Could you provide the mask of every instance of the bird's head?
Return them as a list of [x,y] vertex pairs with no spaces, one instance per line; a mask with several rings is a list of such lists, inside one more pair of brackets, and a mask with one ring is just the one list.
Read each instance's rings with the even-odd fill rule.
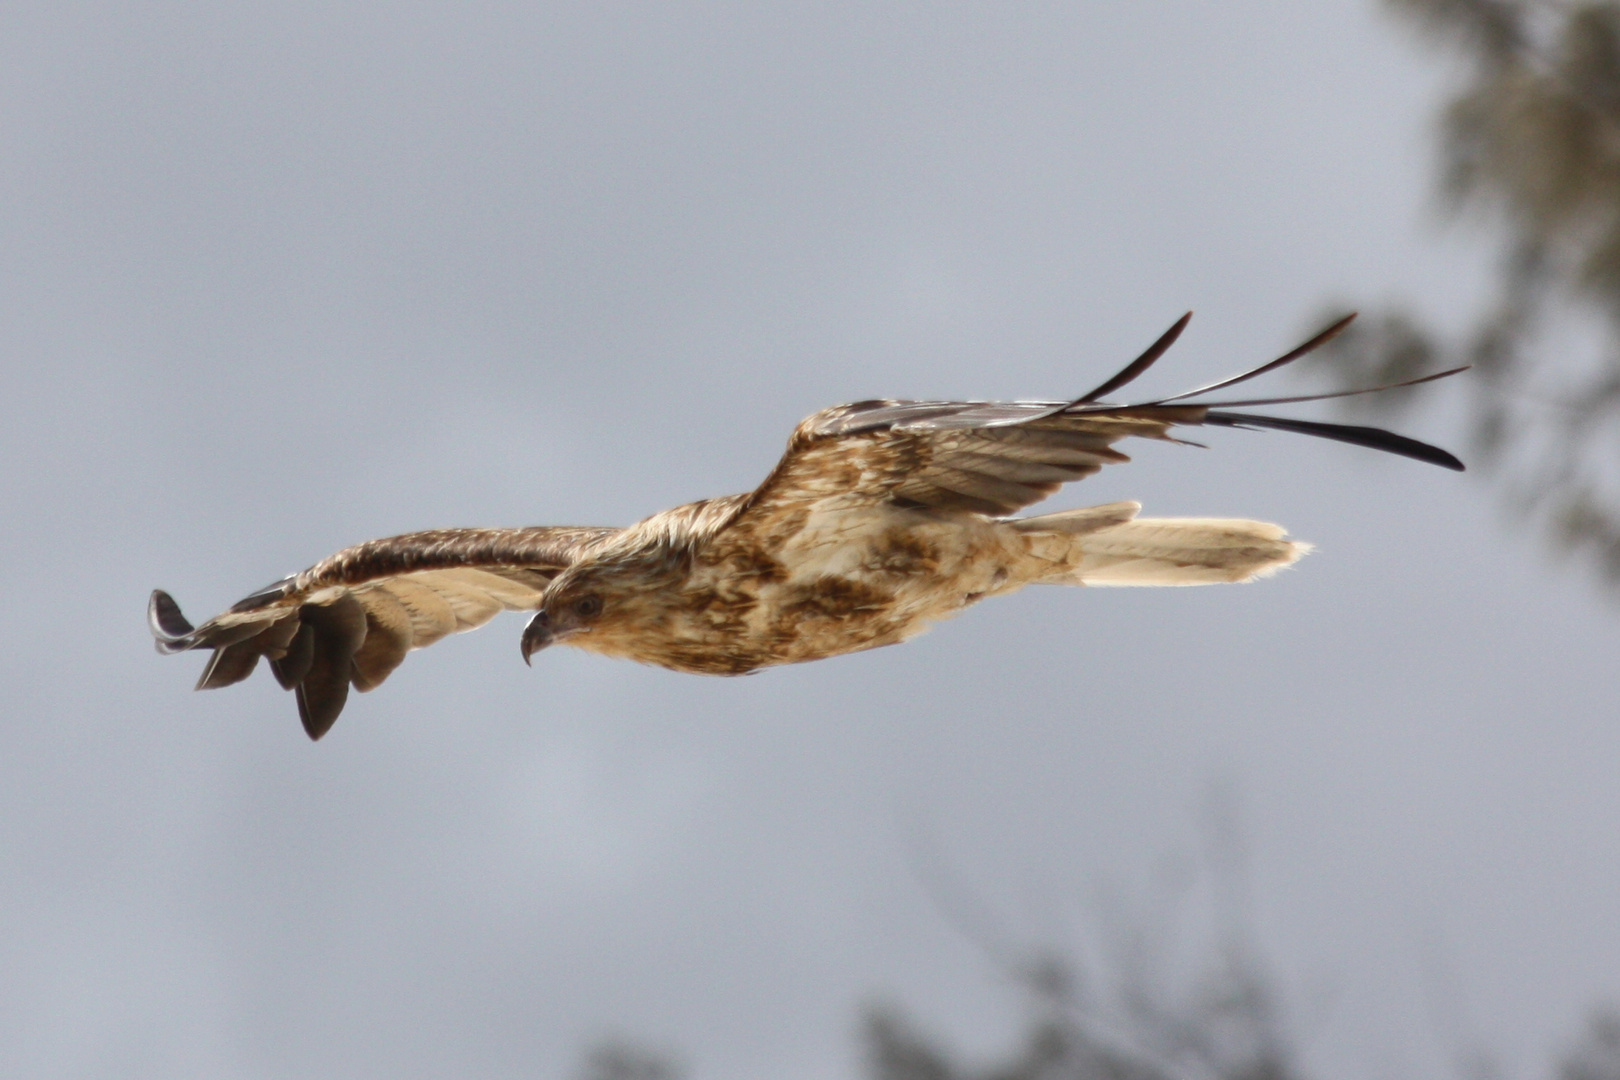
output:
[[566,642],[591,651],[615,655],[626,654],[625,639],[652,617],[662,591],[669,583],[668,567],[655,560],[644,558],[622,558],[578,563],[561,572],[544,591],[539,608],[522,634],[521,649],[526,662],[538,651],[555,643]]

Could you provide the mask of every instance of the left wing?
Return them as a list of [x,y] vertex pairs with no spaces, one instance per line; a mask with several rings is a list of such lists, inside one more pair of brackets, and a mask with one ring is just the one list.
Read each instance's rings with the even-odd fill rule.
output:
[[339,552],[312,567],[253,594],[194,629],[169,594],[155,589],[149,603],[149,623],[160,653],[209,648],[214,650],[196,688],[222,688],[247,678],[265,656],[282,687],[295,691],[302,723],[312,739],[319,739],[334,723],[345,704],[350,684],[363,693],[380,685],[412,649],[424,647],[449,634],[481,626],[503,609],[535,609],[549,580],[592,545],[621,531],[610,527],[541,527],[520,529],[463,529],[420,532],[371,541]]
[[1230,411],[1232,407],[1293,403],[1391,389],[1455,375],[1461,368],[1386,386],[1327,394],[1239,401],[1189,403],[1185,399],[1239,384],[1296,360],[1340,333],[1351,320],[1347,317],[1280,358],[1237,376],[1183,394],[1134,405],[1112,404],[1099,399],[1133,381],[1167,350],[1188,323],[1190,312],[1131,364],[1088,394],[1067,402],[968,402],[872,400],[834,407],[811,416],[797,428],[781,461],[728,525],[736,525],[834,499],[842,509],[887,503],[944,511],[964,511],[1002,517],[1047,498],[1063,484],[1092,475],[1104,465],[1129,461],[1112,444],[1130,435],[1179,442],[1169,432],[1177,425],[1271,428],[1356,444],[1461,471],[1463,464],[1447,451],[1382,429]]

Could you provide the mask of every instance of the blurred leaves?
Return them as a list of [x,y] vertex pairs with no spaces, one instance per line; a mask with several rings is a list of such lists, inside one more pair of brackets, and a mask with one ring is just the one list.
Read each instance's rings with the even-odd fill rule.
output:
[[865,1016],[864,1032],[871,1080],[1167,1080],[1174,1075],[1101,1048],[1073,1025],[1049,1018],[1032,1023],[1022,1043],[1006,1063],[977,1071],[955,1067],[932,1042],[915,1031],[900,1014],[890,1009],[872,1009]]
[[[1447,209],[1499,238],[1501,249],[1494,297],[1470,328],[1448,341],[1402,310],[1373,315],[1333,349],[1333,359],[1373,383],[1405,378],[1424,368],[1458,362],[1474,363],[1469,418],[1475,460],[1505,481],[1514,510],[1542,525],[1555,545],[1589,560],[1611,586],[1620,590],[1620,194],[1620,4],[1517,0],[1383,0],[1387,7],[1465,61],[1466,75],[1439,123],[1440,196]],[[1412,398],[1393,394],[1353,400],[1346,407],[1363,413],[1404,408]]]
[[[1206,807],[1202,851],[1167,882],[1151,917],[1140,913],[1112,923],[1102,938],[1106,959],[1094,972],[1076,958],[1048,948],[1022,954],[1005,935],[986,935],[952,913],[961,897],[934,893],[942,912],[979,946],[1024,998],[1027,1018],[1021,1039],[1001,1062],[977,1068],[962,1064],[941,1041],[918,1031],[898,1010],[885,1005],[866,1010],[863,1026],[869,1080],[1296,1080],[1298,1073],[1281,995],[1253,943],[1246,848],[1233,793],[1217,785]],[[1189,929],[1204,943],[1190,956],[1183,955]]]
[[1613,1011],[1603,1011],[1594,1016],[1590,1022],[1586,1036],[1566,1057],[1558,1073],[1559,1080],[1620,1080],[1620,1014]]
[[683,1080],[684,1074],[668,1056],[629,1042],[615,1039],[601,1043],[586,1055],[581,1080]]
[[1224,950],[1217,962],[1201,975],[1188,995],[1178,998],[1145,979],[1145,967],[1128,972],[1106,1006],[1087,1001],[1075,991],[1080,982],[1072,962],[1050,956],[1031,966],[1021,984],[1030,997],[1029,1018],[1020,1044],[1001,1063],[974,1069],[955,1062],[940,1042],[922,1034],[892,1007],[873,1007],[865,1013],[863,1028],[870,1080],[1283,1080],[1299,1077],[1280,1025],[1274,988],[1250,952]]

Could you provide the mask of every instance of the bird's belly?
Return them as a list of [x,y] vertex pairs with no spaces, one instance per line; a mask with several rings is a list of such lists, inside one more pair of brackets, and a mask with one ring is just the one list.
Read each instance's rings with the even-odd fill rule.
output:
[[667,629],[693,647],[678,647],[679,662],[656,661],[683,669],[735,674],[768,666],[813,660],[905,641],[987,595],[1016,589],[1007,569],[1015,557],[1000,526],[993,522],[909,521],[880,521],[865,529],[804,530],[769,558],[756,551],[733,551],[709,566],[695,567],[688,587],[694,602],[680,606],[687,614]]

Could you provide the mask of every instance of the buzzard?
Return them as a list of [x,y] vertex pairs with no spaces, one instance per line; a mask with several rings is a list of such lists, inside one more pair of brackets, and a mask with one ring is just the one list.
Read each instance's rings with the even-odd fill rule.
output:
[[795,428],[783,458],[755,490],[669,509],[626,528],[562,526],[419,531],[353,546],[253,594],[194,629],[167,592],[152,593],[148,618],[160,653],[212,649],[197,687],[220,688],[246,679],[263,656],[282,687],[294,690],[304,730],[317,740],[333,726],[352,686],[363,693],[380,685],[411,650],[481,625],[505,608],[534,612],[520,640],[523,658],[556,642],[692,673],[732,675],[902,642],[981,600],[1031,585],[1186,585],[1253,580],[1293,563],[1310,548],[1271,523],[1224,519],[1139,519],[1136,501],[1020,518],[1010,516],[1108,464],[1128,461],[1113,445],[1130,436],[1177,442],[1171,428],[1195,425],[1288,431],[1361,445],[1461,471],[1462,463],[1442,449],[1376,428],[1282,418],[1233,410],[1371,392],[1438,379],[1461,369],[1379,387],[1299,397],[1230,401],[1189,401],[1281,367],[1326,342],[1349,324],[1347,317],[1271,363],[1193,391],[1127,406],[1103,400],[1139,376],[1170,347],[1190,320],[1189,312],[1135,361],[1086,395],[1060,402],[861,401],[817,412]]

